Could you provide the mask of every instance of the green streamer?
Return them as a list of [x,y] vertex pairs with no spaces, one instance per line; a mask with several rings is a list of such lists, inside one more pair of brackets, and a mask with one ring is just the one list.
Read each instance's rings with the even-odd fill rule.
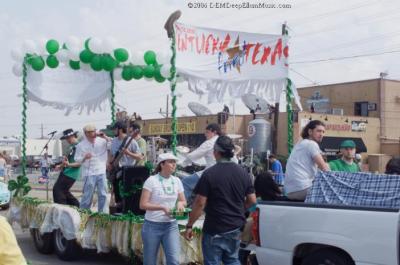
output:
[[177,154],[176,150],[177,142],[177,119],[176,114],[177,108],[176,104],[177,98],[175,93],[176,87],[176,67],[175,63],[176,59],[175,35],[175,34],[174,31],[171,40],[171,48],[172,52],[171,65],[170,74],[171,72],[171,77],[169,78],[172,97],[172,118],[171,127],[172,133],[171,144],[171,148],[174,155],[175,155]]
[[26,82],[27,74],[27,66],[28,56],[25,56],[25,58],[23,64],[23,75],[22,79],[23,83],[22,92],[22,175],[26,177],[26,166],[27,162],[26,155],[26,140],[27,136],[26,132],[27,114],[26,115],[27,109],[27,80]]
[[114,82],[113,71],[110,71],[111,85],[111,89],[110,87],[111,93],[110,103],[111,111],[111,120],[112,124],[114,124],[116,120],[116,112],[115,95],[115,91]]
[[293,148],[293,111],[292,104],[293,94],[291,86],[292,85],[292,81],[288,78],[287,80],[286,93],[286,99],[287,103],[286,105],[287,115],[288,143],[288,154],[290,155]]

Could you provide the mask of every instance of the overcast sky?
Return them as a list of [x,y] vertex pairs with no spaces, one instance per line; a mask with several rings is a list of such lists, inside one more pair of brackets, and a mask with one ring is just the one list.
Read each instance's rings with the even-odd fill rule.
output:
[[[289,27],[290,43],[290,77],[298,87],[313,85],[377,78],[380,72],[387,71],[389,79],[400,79],[400,13],[400,0],[263,0],[257,2],[290,4],[292,8],[284,9],[194,9],[188,8],[189,1],[166,0],[150,1],[128,0],[94,0],[90,1],[76,0],[60,1],[40,0],[32,1],[14,0],[0,2],[0,85],[1,104],[0,109],[0,136],[19,135],[21,130],[21,97],[22,81],[11,73],[13,62],[9,53],[13,47],[18,47],[27,39],[53,38],[63,43],[71,34],[84,39],[91,37],[104,38],[110,36],[116,38],[122,47],[126,47],[133,51],[150,49],[157,51],[165,50],[169,44],[163,26],[170,13],[178,9],[183,13],[180,22],[205,27],[268,34],[281,34],[281,24],[286,21]],[[145,118],[163,117],[158,113],[161,106],[165,110],[166,99],[169,89],[167,82],[161,83],[134,80],[129,82],[119,81],[116,85],[116,102],[127,108],[129,113],[138,112]],[[40,127],[43,123],[45,135],[54,130],[61,130],[71,127],[79,129],[88,122],[94,122],[101,128],[110,122],[110,110],[89,115],[73,113],[66,117],[63,112],[31,102],[28,106],[28,137],[38,137],[41,133]],[[186,104],[199,98],[188,90],[186,83],[180,83],[177,90],[184,95],[178,99],[178,115],[192,115]],[[249,113],[243,104],[237,100],[236,108],[238,113]],[[221,104],[207,105],[215,113],[223,109]],[[191,3],[210,3],[210,1],[195,0]],[[204,98],[201,103],[207,104]],[[258,1],[250,0],[251,4]]]

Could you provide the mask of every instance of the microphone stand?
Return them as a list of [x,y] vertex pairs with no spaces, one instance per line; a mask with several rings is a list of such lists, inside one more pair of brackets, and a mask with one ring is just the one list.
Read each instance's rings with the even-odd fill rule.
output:
[[[42,149],[39,155],[41,156],[44,150],[48,150],[48,146],[49,142],[53,139],[56,132],[56,131],[53,132],[48,135],[52,135],[51,136],[46,143]],[[48,180],[46,182],[46,201],[49,201],[49,185],[50,179],[50,175],[49,173]],[[49,170],[50,172],[50,168],[49,166]]]

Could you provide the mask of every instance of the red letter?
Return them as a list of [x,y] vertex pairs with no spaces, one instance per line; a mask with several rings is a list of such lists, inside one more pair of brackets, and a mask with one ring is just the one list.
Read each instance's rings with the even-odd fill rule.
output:
[[196,50],[199,55],[203,50],[204,52],[204,47],[205,37],[203,33],[202,35],[201,46],[199,49],[199,43],[197,42],[199,42],[198,38],[199,39],[197,35],[196,37]]
[[247,62],[248,58],[250,50],[255,44],[249,44],[251,43],[247,44],[246,45],[246,60]]
[[269,56],[271,52],[271,48],[269,47],[265,48],[264,47],[264,52],[262,57],[260,61],[261,64],[266,64],[264,63],[268,61],[268,56]]
[[210,47],[209,41],[211,40],[212,42],[213,38],[212,34],[211,34],[207,37],[206,41],[205,52],[207,55],[209,52],[209,45]]
[[261,47],[261,44],[259,43],[257,43],[254,49],[253,55],[252,58],[252,64],[254,65],[258,63],[259,61],[256,60],[256,56],[258,55],[260,47]]
[[227,47],[228,47],[230,40],[230,36],[228,33],[224,40],[220,45],[220,49],[219,47],[220,52],[224,52]]
[[277,54],[280,60],[282,53],[282,41],[283,40],[279,39],[275,47],[274,51],[272,55],[271,61],[271,65],[275,65],[276,58]]

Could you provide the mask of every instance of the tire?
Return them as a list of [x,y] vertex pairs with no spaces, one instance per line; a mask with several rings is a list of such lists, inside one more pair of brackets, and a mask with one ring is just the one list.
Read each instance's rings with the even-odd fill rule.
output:
[[32,229],[34,228],[30,229],[32,240],[33,238],[34,244],[38,252],[42,254],[49,254],[53,253],[54,249],[53,244],[53,233],[48,233],[40,234],[40,233],[39,229]]
[[2,209],[0,210],[5,210],[9,209],[10,205],[10,203],[6,203],[8,204],[5,204],[0,207]]
[[323,249],[312,253],[305,257],[306,258],[302,261],[301,265],[354,265],[354,263],[352,259],[347,255],[336,250],[330,249]]
[[54,236],[53,235],[54,240],[53,242],[56,255],[62,260],[69,261],[71,261],[79,259],[81,255],[82,251],[82,250],[81,246],[77,243],[75,239],[71,240],[67,240],[63,235],[60,229],[58,229],[53,232]]

